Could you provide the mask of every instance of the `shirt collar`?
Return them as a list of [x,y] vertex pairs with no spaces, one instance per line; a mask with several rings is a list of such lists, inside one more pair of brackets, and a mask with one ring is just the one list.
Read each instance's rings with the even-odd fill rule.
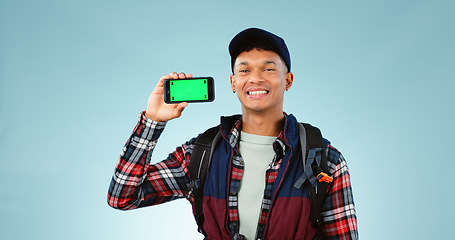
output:
[[[277,155],[277,159],[281,159],[282,156],[286,151],[288,147],[286,143],[285,136],[286,136],[285,131],[287,125],[288,119],[288,115],[284,113],[284,120],[285,122],[282,128],[273,144],[273,146],[274,150]],[[237,150],[238,148],[238,144],[240,139],[240,135],[242,124],[242,120],[240,117],[234,124],[230,131],[228,135],[228,140],[232,148]]]

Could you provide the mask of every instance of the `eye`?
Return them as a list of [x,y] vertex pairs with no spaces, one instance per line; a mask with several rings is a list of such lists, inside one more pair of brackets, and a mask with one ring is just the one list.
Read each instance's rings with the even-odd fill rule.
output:
[[242,73],[246,73],[250,71],[246,69],[245,69],[240,69],[239,72]]
[[268,68],[264,69],[264,71],[275,71],[275,69],[273,68]]

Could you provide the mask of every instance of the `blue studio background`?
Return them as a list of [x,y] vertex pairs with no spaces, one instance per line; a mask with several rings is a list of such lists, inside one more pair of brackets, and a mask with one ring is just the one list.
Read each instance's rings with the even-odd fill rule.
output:
[[189,105],[180,119],[169,122],[151,161],[158,162],[177,146],[210,126],[217,124],[219,116],[240,113],[240,105],[229,87],[230,61],[227,46],[234,34],[248,27],[264,28],[283,37],[290,49],[295,80],[292,89],[285,96],[285,111],[296,115],[300,121],[309,122],[321,128],[324,134],[345,156],[349,164],[358,218],[359,234],[362,239],[440,239],[450,237],[454,211],[452,205],[454,193],[451,183],[454,164],[451,146],[455,132],[454,96],[455,36],[453,25],[455,2],[447,0],[383,1],[217,1],[144,1],[0,0],[0,239],[203,239],[196,229],[189,202],[178,200],[162,205],[131,211],[120,211],[110,208],[106,202],[107,191],[118,157],[136,122],[139,112],[145,109],[148,97],[159,78],[172,71],[182,71],[199,76],[214,76],[216,83],[216,99],[213,103]]

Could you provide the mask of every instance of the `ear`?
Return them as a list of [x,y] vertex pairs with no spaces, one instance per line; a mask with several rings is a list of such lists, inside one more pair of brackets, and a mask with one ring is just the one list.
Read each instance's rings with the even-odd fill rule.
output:
[[294,77],[292,72],[288,72],[286,75],[286,90],[289,90],[291,87],[292,86]]
[[235,77],[232,73],[230,76],[230,80],[231,88],[234,93],[236,92],[235,85]]

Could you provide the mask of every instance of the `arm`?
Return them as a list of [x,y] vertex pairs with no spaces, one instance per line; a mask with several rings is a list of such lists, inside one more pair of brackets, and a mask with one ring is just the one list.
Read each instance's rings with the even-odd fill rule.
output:
[[177,198],[186,196],[186,182],[188,182],[188,175],[187,167],[190,157],[190,151],[186,150],[192,148],[193,140],[176,149],[167,159],[159,163],[151,165],[150,161],[153,150],[161,133],[164,130],[165,122],[180,117],[182,112],[188,103],[170,104],[164,103],[163,92],[164,94],[163,84],[164,80],[170,78],[179,78],[192,77],[191,73],[187,75],[183,74],[172,73],[162,77],[151,94],[147,106],[147,110],[140,115],[139,121],[124,148],[117,164],[116,169],[109,188],[108,197],[108,204],[112,207],[125,210],[162,203]]
[[185,184],[189,181],[188,168],[190,156],[188,149],[192,149],[194,139],[179,147],[173,152],[163,161],[156,164],[150,164],[150,159],[154,148],[161,133],[164,129],[165,123],[160,122],[156,122],[145,117],[144,113],[141,113],[139,121],[124,148],[117,164],[108,192],[108,204],[115,208],[125,210],[163,203],[174,199],[188,196],[188,192]]
[[[327,239],[358,239],[357,221],[355,208],[353,198],[349,172],[345,159],[335,148],[334,148],[329,145],[327,155],[329,159],[329,167],[333,177],[333,184],[328,193],[321,212],[322,219],[322,227]],[[334,161],[338,164],[333,164]]]

